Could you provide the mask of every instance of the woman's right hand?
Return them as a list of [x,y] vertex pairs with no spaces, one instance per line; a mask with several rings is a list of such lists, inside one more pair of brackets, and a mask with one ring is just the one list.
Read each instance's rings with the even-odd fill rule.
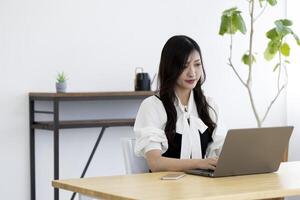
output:
[[199,159],[197,163],[197,168],[202,169],[206,169],[215,170],[218,160],[218,158],[216,157],[214,158],[209,158],[203,159]]

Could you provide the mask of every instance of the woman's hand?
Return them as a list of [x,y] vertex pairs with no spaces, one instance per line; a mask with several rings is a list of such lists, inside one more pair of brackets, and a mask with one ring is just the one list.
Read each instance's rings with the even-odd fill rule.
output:
[[216,157],[214,158],[209,158],[203,159],[199,159],[197,164],[197,168],[204,169],[208,169],[215,170],[217,164],[218,158]]

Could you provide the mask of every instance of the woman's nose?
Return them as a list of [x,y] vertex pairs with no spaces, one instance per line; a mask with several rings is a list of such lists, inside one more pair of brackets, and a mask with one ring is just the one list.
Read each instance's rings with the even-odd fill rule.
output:
[[196,67],[192,66],[190,67],[188,72],[190,72],[187,74],[191,77],[195,76],[196,74],[195,68]]

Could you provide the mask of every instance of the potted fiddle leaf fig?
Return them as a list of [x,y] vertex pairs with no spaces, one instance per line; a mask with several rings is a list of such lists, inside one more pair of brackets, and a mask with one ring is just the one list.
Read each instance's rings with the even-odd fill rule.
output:
[[66,91],[67,84],[66,81],[67,80],[66,76],[64,72],[61,72],[57,74],[56,81],[56,92],[59,93],[65,93]]
[[[269,6],[274,6],[277,4],[277,0],[248,0],[244,2],[248,4],[249,12],[249,37],[247,36],[249,46],[248,47],[243,54],[241,59],[243,64],[247,66],[247,73],[246,78],[242,76],[233,60],[233,44],[234,36],[238,31],[245,35],[247,32],[246,24],[242,16],[242,11],[235,7],[223,11],[221,18],[221,22],[219,31],[219,35],[223,36],[227,34],[230,36],[229,52],[228,65],[230,66],[240,82],[247,92],[252,110],[256,120],[257,127],[261,127],[263,124],[271,108],[287,85],[287,71],[286,67],[290,63],[289,58],[291,48],[286,39],[289,36],[293,37],[297,44],[300,45],[300,41],[298,37],[292,29],[292,21],[288,19],[278,19],[274,21],[273,27],[266,32],[266,38],[268,42],[267,46],[264,52],[264,58],[268,61],[276,59],[276,63],[273,67],[273,72],[277,79],[276,88],[276,92],[270,100],[263,113],[258,112],[252,89],[253,71],[254,66],[257,65],[254,50],[255,44],[254,37],[254,29],[256,20],[261,17],[266,10],[265,8]],[[258,8],[258,12],[254,12],[256,8]],[[257,2],[260,5],[255,6]]]

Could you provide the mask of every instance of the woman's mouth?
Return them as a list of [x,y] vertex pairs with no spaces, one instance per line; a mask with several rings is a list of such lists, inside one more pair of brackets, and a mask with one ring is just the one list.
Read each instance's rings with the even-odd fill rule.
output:
[[194,84],[195,80],[185,80],[186,83],[190,84]]

